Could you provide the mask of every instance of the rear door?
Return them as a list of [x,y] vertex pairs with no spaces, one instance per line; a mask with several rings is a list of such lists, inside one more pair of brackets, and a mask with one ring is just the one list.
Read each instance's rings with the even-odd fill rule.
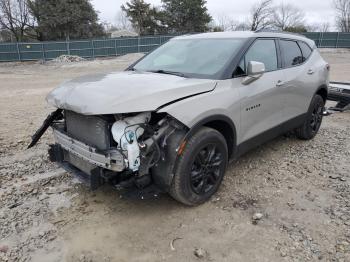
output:
[[[239,86],[239,91],[241,98],[241,119],[239,143],[243,142],[279,125],[283,122],[282,116],[284,107],[283,100],[283,94],[279,88],[279,84],[284,81],[284,77],[283,73],[280,69],[279,55],[277,47],[277,40],[273,39],[257,39],[247,51],[235,73],[235,82],[240,82],[234,84]],[[246,75],[246,69],[249,61],[261,62],[265,64],[266,71],[261,78],[247,85],[243,85],[242,81]]]
[[284,91],[284,102],[285,106],[283,114],[285,121],[291,120],[306,113],[310,104],[314,92],[317,88],[318,78],[316,69],[314,65],[313,51],[307,44],[301,41],[282,39],[279,42],[281,50],[283,63],[283,70],[285,81],[281,87]]

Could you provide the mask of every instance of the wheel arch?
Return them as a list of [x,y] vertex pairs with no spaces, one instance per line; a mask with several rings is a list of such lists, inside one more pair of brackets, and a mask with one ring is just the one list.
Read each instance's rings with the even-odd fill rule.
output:
[[325,85],[321,85],[317,90],[315,94],[316,95],[320,95],[323,99],[325,103],[326,103],[326,102],[328,95],[328,89],[327,85],[323,84]]
[[201,128],[204,127],[209,127],[214,129],[221,133],[224,137],[226,141],[228,149],[228,156],[229,158],[233,156],[235,152],[237,143],[237,134],[236,127],[232,120],[228,117],[224,115],[212,115],[210,116],[205,118],[199,121],[194,125],[192,127],[189,131],[185,136],[183,140],[184,142],[191,136]]

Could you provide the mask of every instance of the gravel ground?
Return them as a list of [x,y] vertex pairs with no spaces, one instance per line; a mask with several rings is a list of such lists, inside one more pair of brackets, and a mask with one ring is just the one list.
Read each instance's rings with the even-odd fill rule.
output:
[[[220,190],[210,202],[195,208],[184,207],[165,195],[153,200],[134,200],[121,198],[118,192],[107,186],[92,192],[72,176],[48,161],[46,151],[52,139],[49,131],[34,149],[25,150],[31,135],[41,123],[47,113],[53,110],[45,104],[45,95],[62,81],[85,74],[121,70],[141,56],[136,54],[117,58],[66,64],[62,63],[14,63],[0,64],[0,246],[0,261],[65,261],[69,262],[142,261],[350,261],[350,138],[350,113],[337,113],[325,119],[319,134],[313,141],[299,141],[292,135],[280,137],[245,155],[236,163],[231,163]],[[350,64],[350,51],[323,50],[323,55],[332,67],[331,80],[349,80]]]

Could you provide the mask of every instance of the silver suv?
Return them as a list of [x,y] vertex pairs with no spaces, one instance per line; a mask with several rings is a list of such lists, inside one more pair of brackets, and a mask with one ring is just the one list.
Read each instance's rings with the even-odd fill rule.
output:
[[107,182],[124,187],[133,186],[144,190],[151,185],[169,193],[175,199],[187,205],[197,205],[206,201],[216,192],[222,181],[229,159],[235,159],[249,150],[281,134],[294,130],[298,138],[306,140],[311,139],[316,135],[321,125],[324,107],[328,92],[329,66],[322,58],[313,41],[298,35],[268,32],[231,32],[227,33],[213,33],[176,37],[130,66],[126,71],[82,77],[62,84],[48,95],[47,102],[58,109],[47,118],[43,125],[33,137],[32,147],[48,127],[52,127],[56,143],[49,150],[52,161],[60,162],[63,166],[84,177],[94,189]]

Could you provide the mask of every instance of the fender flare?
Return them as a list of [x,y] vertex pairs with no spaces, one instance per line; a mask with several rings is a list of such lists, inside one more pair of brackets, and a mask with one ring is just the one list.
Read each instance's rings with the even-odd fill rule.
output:
[[228,117],[224,115],[211,115],[211,116],[203,118],[203,119],[199,121],[194,125],[190,129],[186,134],[182,141],[183,142],[187,141],[189,137],[190,137],[202,127],[211,122],[216,121],[220,121],[224,122],[230,126],[232,131],[233,131],[233,146],[236,147],[237,145],[237,131],[235,125],[232,120]]

